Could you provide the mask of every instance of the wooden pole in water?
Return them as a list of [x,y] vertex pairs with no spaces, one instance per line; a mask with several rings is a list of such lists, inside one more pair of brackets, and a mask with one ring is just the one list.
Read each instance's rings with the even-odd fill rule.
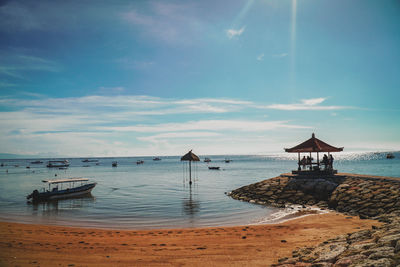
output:
[[190,186],[192,184],[191,177],[191,160],[189,160],[189,174],[190,178],[189,182]]

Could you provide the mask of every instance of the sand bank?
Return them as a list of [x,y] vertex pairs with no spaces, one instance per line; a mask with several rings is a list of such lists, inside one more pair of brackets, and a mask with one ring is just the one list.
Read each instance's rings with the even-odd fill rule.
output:
[[325,240],[342,234],[370,228],[379,223],[371,220],[363,220],[336,213],[327,213],[307,216],[277,224],[226,227],[150,230],[107,230],[24,224],[0,222],[0,266],[150,266],[266,266],[277,262],[278,258],[289,257],[294,249],[306,246],[315,245]]

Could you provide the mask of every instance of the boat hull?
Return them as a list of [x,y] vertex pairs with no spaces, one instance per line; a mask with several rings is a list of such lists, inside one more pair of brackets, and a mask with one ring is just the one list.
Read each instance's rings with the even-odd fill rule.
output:
[[30,196],[31,196],[33,202],[47,201],[52,200],[60,199],[73,198],[86,195],[90,193],[96,185],[96,183],[91,183],[89,184],[83,185],[78,187],[66,189],[64,190],[58,190],[48,191],[40,193],[39,192],[35,190]]

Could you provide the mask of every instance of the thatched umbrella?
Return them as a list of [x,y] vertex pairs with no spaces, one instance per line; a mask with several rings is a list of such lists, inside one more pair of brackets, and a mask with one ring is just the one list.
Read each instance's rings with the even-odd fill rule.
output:
[[181,157],[181,161],[189,161],[189,178],[190,176],[189,184],[192,184],[191,177],[191,162],[194,161],[200,161],[199,157],[193,153],[192,154],[192,150],[191,149],[188,153]]

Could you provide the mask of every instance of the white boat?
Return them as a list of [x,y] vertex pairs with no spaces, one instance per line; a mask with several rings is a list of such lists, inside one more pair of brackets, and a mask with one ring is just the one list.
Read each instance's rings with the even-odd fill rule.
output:
[[[43,188],[40,193],[38,190],[34,190],[31,194],[27,196],[27,200],[32,199],[32,202],[36,202],[67,198],[74,197],[78,197],[84,195],[86,195],[90,193],[97,183],[88,183],[89,179],[87,178],[70,178],[68,179],[46,180],[41,181],[48,184],[48,189]],[[78,186],[74,186],[77,182]]]
[[52,168],[68,167],[70,164],[68,160],[52,160],[54,161],[49,161],[47,165],[47,167]]

